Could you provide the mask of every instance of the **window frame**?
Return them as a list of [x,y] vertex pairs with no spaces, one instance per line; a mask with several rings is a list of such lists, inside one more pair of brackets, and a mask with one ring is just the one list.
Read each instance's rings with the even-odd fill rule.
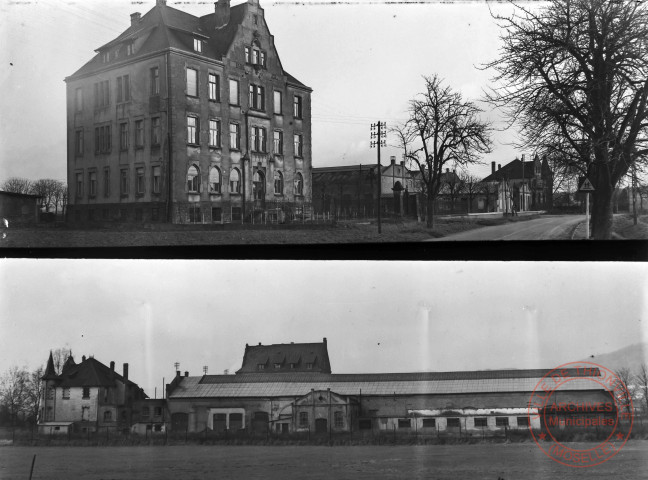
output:
[[127,151],[129,148],[129,133],[128,122],[122,122],[118,125],[120,125],[120,130],[119,134],[120,142],[120,151]]
[[265,111],[265,88],[261,85],[250,83],[249,86],[249,96],[248,100],[250,109],[258,111]]
[[[241,193],[241,173],[237,167],[232,167],[230,171],[229,179],[229,193],[232,194],[237,194],[237,195]],[[233,174],[236,174],[237,178],[236,180],[232,180]],[[233,188],[233,182],[236,182],[236,188]]]
[[88,194],[89,198],[95,198],[97,194],[97,172],[96,170],[92,170],[88,172]]
[[[229,104],[232,106],[240,106],[240,82],[237,80],[229,78]],[[234,96],[234,92],[236,97],[234,102],[232,102]]]
[[283,92],[279,90],[274,90],[273,97],[273,113],[276,115],[283,115]]
[[151,182],[152,180],[151,188],[152,194],[159,195],[161,192],[161,165],[153,165],[152,168]]
[[251,127],[251,146],[253,152],[263,153],[267,153],[267,132],[265,128],[260,126],[255,125]]
[[83,87],[79,87],[75,89],[75,112],[80,114],[83,110]]
[[86,386],[83,386],[82,389],[82,399],[90,399],[91,397],[90,391],[90,387]]
[[[221,148],[221,120],[217,118],[209,118],[209,147],[217,148]],[[215,128],[213,127],[215,123]]]
[[130,78],[129,74],[125,74],[117,77],[117,93],[116,100],[117,104],[126,103],[131,100],[130,91]]
[[[195,163],[190,165],[187,171],[186,181],[187,191],[190,194],[200,194],[200,188],[201,184],[200,179],[200,168]],[[190,179],[191,172],[193,168],[196,173]]]
[[501,417],[495,417],[495,426],[498,427],[509,427],[509,417],[503,417],[499,416]]
[[[187,137],[187,144],[192,145],[199,145],[200,138],[199,137],[200,124],[199,117],[195,115],[187,115],[187,131],[186,129]],[[194,121],[193,125],[190,124],[190,120]]]
[[276,155],[284,155],[284,150],[283,131],[281,130],[273,130],[273,153]]
[[83,178],[84,177],[83,172],[76,172],[75,179],[76,198],[83,198],[84,191]]
[[[461,426],[460,417],[448,417],[446,420],[446,428],[461,428]],[[453,424],[451,426],[451,420]]]
[[192,39],[194,40],[193,44],[194,52],[199,53],[203,53],[203,41],[200,39],[196,38]]
[[[197,98],[199,95],[199,72],[197,69],[190,67],[186,67],[186,77],[185,82],[186,96]],[[190,72],[193,72],[193,75],[195,75],[193,83],[190,83]]]
[[302,96],[298,95],[293,95],[294,99],[293,100],[293,115],[295,119],[302,119],[303,117],[303,101]]
[[75,156],[79,157],[83,156],[84,150],[84,130],[83,128],[79,128],[75,130]]
[[301,428],[305,428],[309,426],[309,417],[308,412],[304,411],[300,411],[299,414],[299,427]]
[[135,148],[140,149],[144,148],[144,119],[135,120]]
[[[230,122],[229,134],[230,150],[241,150],[241,131],[240,124],[235,122]],[[234,142],[231,141],[234,140]]]
[[[222,191],[222,174],[219,167],[215,165],[211,165],[209,172],[209,193],[215,195],[220,195]],[[218,182],[212,182],[213,177],[212,174],[214,171],[218,177]]]
[[220,102],[220,77],[217,73],[208,72],[208,99],[211,101]]
[[277,169],[277,170],[274,171],[273,178],[274,191],[274,195],[283,195],[284,193],[284,177],[281,171]]
[[136,175],[136,187],[135,192],[137,196],[145,196],[145,167],[137,167],[135,171]]
[[303,196],[304,182],[303,175],[300,171],[295,173],[294,184],[294,194],[297,196]]
[[298,158],[303,158],[303,134],[296,134],[298,133],[294,134],[294,156]]
[[161,119],[158,115],[158,117],[151,117],[151,146],[159,146],[161,143]]
[[475,417],[474,420],[474,427],[477,428],[483,428],[488,427],[488,418],[486,417]]
[[120,196],[123,197],[127,197],[129,194],[129,170],[126,168],[122,168],[120,171]]
[[150,68],[150,84],[149,86],[150,90],[150,96],[159,96],[160,92],[159,66],[155,66]]

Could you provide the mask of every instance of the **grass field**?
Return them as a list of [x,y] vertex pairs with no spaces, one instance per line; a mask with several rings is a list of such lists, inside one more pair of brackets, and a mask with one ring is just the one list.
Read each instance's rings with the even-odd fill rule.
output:
[[597,467],[576,469],[561,465],[546,457],[534,443],[458,445],[337,447],[314,446],[193,446],[155,447],[0,447],[0,480],[27,479],[34,453],[36,457],[33,479],[65,480],[73,478],[99,480],[136,479],[140,480],[213,479],[400,479],[459,480],[463,479],[508,480],[533,479],[648,479],[648,440],[629,441],[621,452],[607,462]]

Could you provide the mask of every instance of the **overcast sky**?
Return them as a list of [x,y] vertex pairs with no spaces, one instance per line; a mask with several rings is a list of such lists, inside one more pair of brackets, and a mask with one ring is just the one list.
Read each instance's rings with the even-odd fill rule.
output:
[[204,364],[212,375],[240,369],[246,343],[320,342],[326,336],[333,373],[363,373],[499,369],[512,368],[552,368],[565,362],[576,361],[648,340],[648,267],[644,264],[468,262],[356,262],[37,260],[2,260],[0,269],[0,374],[13,365],[35,368],[45,363],[50,349],[69,346],[78,362],[82,355],[93,355],[105,365],[130,363],[130,377],[152,397],[174,374],[174,361],[192,375],[201,375]]
[[[500,33],[483,1],[448,3],[417,1],[386,5],[383,1],[360,0],[346,3],[277,1],[261,0],[269,27],[285,69],[313,89],[313,167],[376,162],[376,151],[369,149],[370,124],[381,119],[391,126],[405,119],[408,101],[424,89],[422,76],[437,73],[468,98],[478,98],[493,73],[474,68],[497,57]],[[95,49],[116,37],[130,25],[130,13],[137,11],[145,15],[154,5],[154,0],[37,0],[26,2],[0,0],[0,89],[0,181],[12,176],[66,179],[66,120],[64,79],[93,57]],[[472,170],[482,178],[490,172],[490,161],[505,164],[522,153],[505,144],[514,138],[511,131],[496,134],[494,152],[484,158],[485,164]],[[199,16],[212,13],[213,1],[167,1],[168,5]],[[392,146],[383,152],[384,163],[394,154],[400,162],[402,153]],[[512,6],[496,4],[491,7],[498,13],[512,12]],[[489,111],[484,117],[502,125],[495,113]],[[242,2],[233,0],[232,6]]]

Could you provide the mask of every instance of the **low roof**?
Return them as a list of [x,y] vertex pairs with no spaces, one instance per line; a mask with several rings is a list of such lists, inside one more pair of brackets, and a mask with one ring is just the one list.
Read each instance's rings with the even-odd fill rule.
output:
[[[304,395],[311,390],[329,390],[342,395],[398,395],[431,394],[487,393],[506,392],[532,392],[541,379],[552,370],[494,370],[492,371],[356,374],[293,373],[218,375],[208,375],[201,377],[185,377],[169,395],[168,399],[185,398],[235,397],[279,397]],[[584,378],[577,378],[569,382],[569,390],[599,390],[603,388],[597,384]],[[585,377],[586,376],[571,370],[571,376]]]

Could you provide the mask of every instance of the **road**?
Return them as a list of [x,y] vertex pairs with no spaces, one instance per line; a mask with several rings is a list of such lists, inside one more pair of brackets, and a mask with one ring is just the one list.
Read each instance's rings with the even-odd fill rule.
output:
[[[564,215],[560,216],[546,215],[538,219],[518,222],[512,222],[502,225],[484,227],[463,232],[432,240],[433,241],[474,241],[497,240],[570,240],[577,224],[584,221],[584,215]],[[584,228],[579,228],[573,238],[579,240],[584,238]]]

